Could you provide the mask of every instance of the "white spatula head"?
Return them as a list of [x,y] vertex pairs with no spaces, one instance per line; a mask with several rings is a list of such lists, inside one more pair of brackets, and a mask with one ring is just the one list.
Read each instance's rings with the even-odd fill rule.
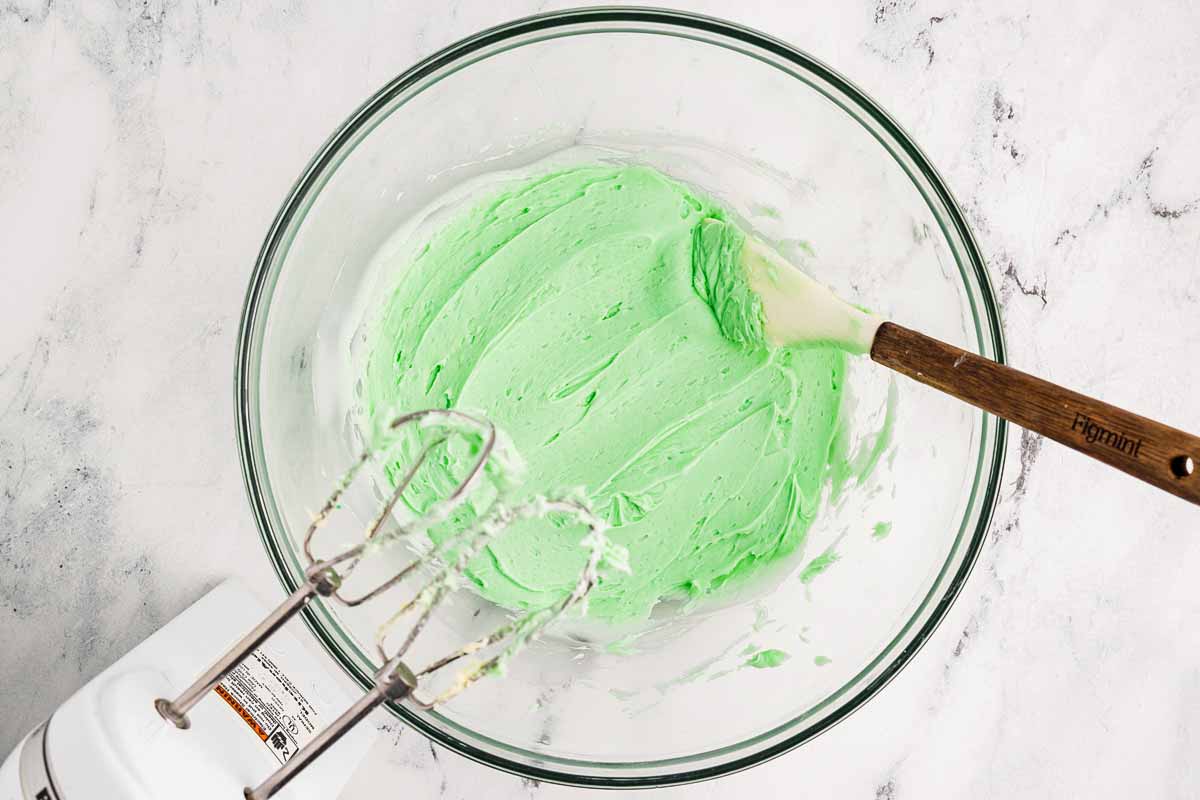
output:
[[697,226],[693,235],[693,287],[711,308],[723,335],[730,340],[752,348],[765,346],[788,347],[819,345],[834,346],[856,354],[869,352],[875,333],[884,320],[844,301],[826,287],[808,276],[764,243],[747,234],[732,221],[708,217]]
[[750,236],[746,236],[741,255],[741,262],[750,288],[761,301],[765,337],[769,343],[778,346],[794,346],[818,344],[835,346],[852,353],[861,354],[869,352],[877,330],[884,320],[846,302],[825,286],[807,275],[768,246]]

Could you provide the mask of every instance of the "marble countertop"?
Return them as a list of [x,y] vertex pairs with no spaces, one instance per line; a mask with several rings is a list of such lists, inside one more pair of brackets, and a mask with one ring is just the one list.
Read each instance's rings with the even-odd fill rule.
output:
[[[255,547],[233,440],[232,366],[237,318],[252,261],[281,197],[325,136],[368,94],[423,55],[487,25],[560,4],[517,1],[451,3],[437,13],[420,3],[316,3],[309,0],[85,3],[9,0],[0,6],[0,692],[0,753],[78,687],[225,576],[235,574],[269,588],[274,580]],[[1200,430],[1200,6],[1181,0],[1147,4],[892,0],[777,4],[747,0],[729,8],[710,1],[687,7],[729,17],[794,43],[847,74],[893,114],[937,164],[969,215],[1002,296],[1012,363],[1186,429]],[[797,751],[740,775],[661,795],[695,798],[782,797],[932,798],[1195,796],[1200,777],[1200,510],[1031,435],[1012,437],[1004,496],[978,567],[936,635],[891,685],[850,719]],[[345,796],[367,797],[386,780],[417,797],[554,798],[587,794],[498,774],[439,749],[412,732],[390,732],[358,773]]]

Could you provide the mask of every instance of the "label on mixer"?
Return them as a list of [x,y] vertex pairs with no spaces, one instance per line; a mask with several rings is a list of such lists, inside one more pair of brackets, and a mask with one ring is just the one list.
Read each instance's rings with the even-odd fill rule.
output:
[[254,651],[213,689],[243,720],[281,764],[285,763],[313,736],[319,725],[318,712],[303,690],[279,665],[280,655],[269,643]]

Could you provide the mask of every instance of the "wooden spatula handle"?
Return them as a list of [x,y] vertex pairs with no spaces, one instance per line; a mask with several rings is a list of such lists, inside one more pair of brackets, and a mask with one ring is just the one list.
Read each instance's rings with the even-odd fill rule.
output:
[[1200,437],[1196,436],[1083,395],[971,353],[899,325],[884,322],[876,333],[870,356],[876,362],[1023,427],[1053,439],[1200,506]]

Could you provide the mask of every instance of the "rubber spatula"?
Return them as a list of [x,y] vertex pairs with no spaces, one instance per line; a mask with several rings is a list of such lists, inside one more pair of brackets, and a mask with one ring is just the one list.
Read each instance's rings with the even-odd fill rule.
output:
[[1039,433],[1200,506],[1200,438],[1191,434],[1078,393],[972,353],[854,307],[791,264],[763,243],[746,235],[740,258],[751,290],[761,299],[765,335],[769,343],[780,346],[819,342],[835,345],[853,353],[869,354],[873,361],[1029,430]]

